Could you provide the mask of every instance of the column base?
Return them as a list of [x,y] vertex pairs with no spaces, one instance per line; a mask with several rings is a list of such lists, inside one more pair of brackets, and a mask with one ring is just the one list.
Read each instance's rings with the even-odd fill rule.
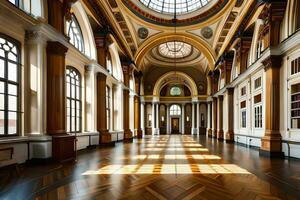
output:
[[153,133],[155,135],[160,135],[160,129],[158,128],[154,128]]
[[76,152],[75,148],[76,144],[76,137],[71,135],[62,135],[58,136],[53,136],[52,139],[52,156],[54,161],[62,163],[65,162],[72,162],[76,161]]
[[234,132],[232,131],[227,131],[225,135],[225,139],[226,143],[233,143],[234,141]]
[[102,131],[98,131],[100,132],[99,137],[99,141],[100,139],[99,144],[101,146],[115,146],[115,142],[113,141],[112,140],[111,134],[107,131],[109,130],[104,130]]
[[261,142],[260,155],[270,157],[277,157],[281,158],[284,157],[284,153],[282,151],[282,141],[281,134],[277,131],[272,131],[266,130],[265,135],[261,140]]
[[207,129],[207,133],[208,137],[212,137],[212,129],[208,128],[210,129]]
[[197,135],[198,133],[198,129],[196,128],[192,128],[192,135]]
[[128,130],[124,130],[124,137],[123,141],[126,143],[134,142],[133,141],[133,135],[131,130],[129,128]]
[[213,138],[217,138],[217,130],[213,130],[212,132],[212,136]]
[[142,139],[143,137],[143,133],[141,129],[137,129],[139,130],[136,130],[136,134],[138,139]]
[[217,139],[223,141],[224,139],[224,131],[222,130],[218,130],[217,135]]

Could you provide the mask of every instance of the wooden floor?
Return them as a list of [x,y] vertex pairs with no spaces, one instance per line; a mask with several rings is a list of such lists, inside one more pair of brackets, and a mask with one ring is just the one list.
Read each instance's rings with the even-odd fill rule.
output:
[[26,165],[21,170],[21,176],[0,169],[0,199],[10,199],[14,200],[21,199],[46,199],[50,200],[61,199],[106,199],[110,200],[117,199],[168,199],[172,200],[181,199],[201,199],[216,200],[239,199],[244,200],[273,199],[300,199],[300,162],[296,160],[271,160],[257,156],[259,151],[232,144],[225,144],[203,137],[197,137],[173,135],[174,136],[162,136],[150,137],[127,144],[117,144],[116,147],[90,150],[79,153],[77,164],[59,165],[54,164],[39,166],[34,165],[30,166]]

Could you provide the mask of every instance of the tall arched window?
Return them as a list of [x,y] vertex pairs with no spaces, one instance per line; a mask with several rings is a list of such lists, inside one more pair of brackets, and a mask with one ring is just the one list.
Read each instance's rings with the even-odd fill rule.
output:
[[19,91],[20,75],[21,68],[20,59],[19,44],[6,36],[0,34],[0,136],[4,136],[17,135],[18,133],[18,123],[20,116]]
[[67,67],[66,74],[66,87],[67,95],[66,93],[67,99],[67,132],[72,133],[80,132],[81,130],[81,112],[82,110],[81,105],[81,78],[80,74],[75,68],[71,67]]
[[110,94],[110,87],[108,86],[106,86],[106,106],[107,122],[107,129],[110,130],[110,118],[111,120],[110,113],[111,112],[110,103],[111,99]]
[[172,105],[170,108],[170,115],[172,116],[177,115],[181,115],[181,109],[179,105]]
[[70,39],[70,43],[76,47],[80,52],[84,53],[84,44],[83,35],[78,22],[75,16],[73,15],[72,14],[72,18],[70,22],[67,22],[67,33]]

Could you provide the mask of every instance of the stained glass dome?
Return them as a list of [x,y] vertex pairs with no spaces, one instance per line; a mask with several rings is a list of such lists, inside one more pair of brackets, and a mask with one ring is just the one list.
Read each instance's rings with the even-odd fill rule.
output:
[[159,44],[158,50],[160,55],[165,57],[173,59],[174,58],[182,58],[186,57],[190,55],[192,51],[192,46],[186,43],[177,41],[173,41],[171,42],[167,42],[160,45]]
[[185,14],[190,13],[203,7],[208,4],[211,0],[138,0],[142,3],[147,7],[157,12],[167,14],[174,14],[176,9],[176,14],[180,15],[181,14]]

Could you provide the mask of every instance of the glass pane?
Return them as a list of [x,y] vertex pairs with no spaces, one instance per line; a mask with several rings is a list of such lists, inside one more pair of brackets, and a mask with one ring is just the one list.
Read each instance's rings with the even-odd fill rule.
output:
[[17,86],[12,84],[8,84],[8,94],[13,95],[17,95]]
[[9,112],[8,115],[8,134],[16,134],[17,132],[17,113],[15,112]]
[[0,59],[0,77],[3,78],[4,78],[5,70],[5,66],[4,68],[5,64],[4,66],[4,60]]
[[76,121],[75,122],[76,118],[74,117],[72,117],[71,128],[72,126],[71,131],[75,131],[76,129],[75,125]]
[[0,82],[0,93],[4,93],[5,89],[5,87],[4,82]]
[[77,117],[77,122],[76,127],[77,125],[76,130],[76,131],[80,131],[80,120],[82,119],[78,118]]
[[70,84],[68,82],[66,86],[67,92],[66,96],[67,94],[67,97],[70,97]]
[[17,82],[17,65],[12,63],[8,62],[8,80],[12,81]]
[[13,61],[17,62],[17,56],[10,52],[8,55],[8,59]]
[[70,117],[67,117],[67,132],[70,132]]
[[8,109],[12,111],[17,111],[17,97],[13,96],[9,96],[8,99]]
[[4,110],[5,101],[4,96],[4,94],[0,94],[0,110]]
[[0,111],[0,135],[4,135],[4,111]]

